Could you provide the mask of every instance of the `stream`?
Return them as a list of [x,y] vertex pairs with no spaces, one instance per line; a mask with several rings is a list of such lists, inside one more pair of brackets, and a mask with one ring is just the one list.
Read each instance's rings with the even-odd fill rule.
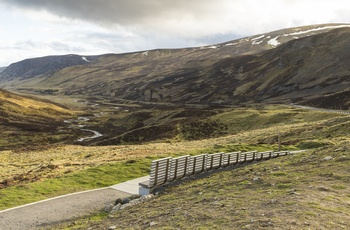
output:
[[91,136],[80,138],[76,141],[81,142],[87,140],[94,139],[102,136],[104,135],[96,131],[88,129],[79,129],[82,131],[92,132],[94,134]]
[[83,128],[87,126],[85,125],[80,124],[78,125],[73,124],[75,123],[86,122],[90,120],[89,118],[85,117],[78,117],[78,119],[74,120],[66,120],[63,122],[70,124],[71,124],[71,128],[77,128],[82,131],[86,132],[90,132],[94,134],[93,135],[80,138],[76,141],[81,142],[94,139],[102,136],[104,135],[94,130]]

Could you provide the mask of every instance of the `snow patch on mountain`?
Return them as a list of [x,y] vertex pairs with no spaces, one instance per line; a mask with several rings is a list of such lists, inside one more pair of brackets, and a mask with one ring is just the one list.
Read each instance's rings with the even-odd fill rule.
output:
[[265,35],[262,35],[251,39],[252,43],[252,45],[257,45],[261,44],[264,40]]
[[284,36],[291,36],[305,34],[309,33],[316,32],[329,29],[335,29],[339,28],[350,27],[350,25],[339,25],[335,26],[328,26],[320,27],[316,28],[303,31],[294,32],[292,33],[282,35]]
[[220,47],[219,45],[212,45],[210,46],[203,46],[199,48],[201,49],[216,49]]
[[223,46],[232,46],[237,44],[239,43],[228,43]]
[[280,44],[282,44],[277,40],[279,36],[278,36],[274,38],[273,38],[268,41],[268,45],[269,44],[275,47],[279,45]]
[[82,57],[83,60],[87,62],[91,62],[85,57]]
[[250,39],[253,41],[258,40],[265,37],[265,35],[263,35]]

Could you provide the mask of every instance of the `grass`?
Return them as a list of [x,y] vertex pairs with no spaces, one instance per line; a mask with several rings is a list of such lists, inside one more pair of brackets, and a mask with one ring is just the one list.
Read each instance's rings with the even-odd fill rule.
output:
[[[107,157],[107,158],[114,154],[115,160],[110,159],[110,163],[103,163],[97,166],[89,166],[93,161],[96,165],[98,160],[93,149],[97,151],[102,149],[102,147],[85,147],[75,148],[77,152],[61,156],[63,159],[69,157],[76,156],[75,160],[71,159],[70,163],[66,162],[56,158],[57,161],[51,161],[45,165],[41,165],[38,170],[29,169],[37,176],[42,174],[38,181],[25,181],[33,175],[25,174],[15,176],[13,183],[18,185],[0,189],[0,209],[4,209],[37,201],[69,193],[104,187],[147,175],[149,172],[149,165],[152,160],[171,155],[173,157],[185,155],[195,155],[203,153],[212,153],[218,151],[218,146],[215,146],[211,149],[206,149],[183,152],[172,153],[165,155],[158,153],[156,149],[151,147],[154,151],[155,155],[131,155],[122,157],[113,152],[111,155],[104,156],[104,152],[100,152],[100,156]],[[263,151],[270,150],[271,146],[265,145],[261,146],[255,145],[254,146],[242,145],[229,146],[220,145],[220,150],[232,150],[237,151],[256,150]],[[17,158],[18,167],[22,164],[27,164],[32,168],[31,162],[35,162],[39,159],[43,159],[39,151],[36,156],[31,159],[25,158],[25,162],[18,161],[18,157],[24,157],[21,153],[11,157]],[[81,161],[78,165],[80,169],[71,170],[71,166],[77,161]],[[3,156],[4,161],[9,160],[12,151],[7,151],[7,157]],[[48,157],[55,158],[55,156],[52,152]],[[56,151],[59,156],[61,151]],[[24,155],[27,156],[32,154],[30,153]],[[90,152],[85,152],[85,150],[90,150]],[[61,162],[59,166],[57,162]],[[86,160],[85,165],[83,160]],[[150,145],[155,147],[157,145]]]
[[[350,227],[349,190],[347,177],[325,176],[335,172],[342,174],[348,172],[348,164],[334,161],[330,163],[321,159],[330,154],[335,158],[340,158],[344,155],[348,155],[348,151],[334,152],[334,147],[325,147],[292,156],[282,157],[215,174],[203,179],[186,182],[178,186],[167,188],[165,193],[148,202],[135,207],[118,212],[97,222],[84,219],[85,225],[79,229],[85,229],[90,227],[94,229],[104,229],[114,225],[121,229],[140,229],[147,228],[151,222],[157,223],[155,228],[160,229],[176,228],[191,229],[211,228],[222,229],[258,229],[271,226],[275,229],[284,229],[288,228],[301,229],[307,228],[314,229],[346,229]],[[343,143],[343,147],[350,148],[350,143]],[[306,163],[309,158],[315,163],[311,164]],[[320,185],[331,190],[319,189]],[[260,180],[254,180],[257,176]]]
[[150,163],[153,158],[145,158],[136,160],[122,162],[98,166],[68,174],[57,178],[52,178],[42,181],[38,181],[33,183],[9,187],[0,190],[0,209],[5,209],[41,200],[60,195],[97,188],[105,187],[143,176],[147,175],[149,172],[149,167]]
[[[350,202],[349,193],[349,181],[347,176],[348,168],[347,161],[338,160],[348,157],[350,146],[350,141],[344,141],[337,146],[341,151],[332,146],[318,148],[307,152],[252,164],[229,171],[214,174],[207,178],[186,182],[179,186],[168,188],[164,194],[147,203],[115,213],[110,217],[105,216],[98,220],[90,221],[91,217],[81,219],[77,221],[60,225],[56,228],[79,229],[105,229],[113,225],[121,229],[127,228],[136,229],[148,228],[151,222],[157,223],[155,228],[160,229],[174,228],[189,229],[202,229],[210,228],[225,229],[229,226],[234,229],[249,229],[271,227],[278,229],[292,228],[299,229],[309,228],[314,229],[328,228],[333,229],[346,229],[350,227],[350,210],[348,206]],[[330,155],[334,157],[333,162],[323,161],[324,157]],[[254,180],[257,176],[260,180]]]

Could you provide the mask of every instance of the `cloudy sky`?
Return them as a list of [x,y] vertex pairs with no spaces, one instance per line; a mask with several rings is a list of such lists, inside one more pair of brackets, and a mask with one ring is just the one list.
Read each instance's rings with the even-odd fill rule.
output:
[[49,55],[72,54],[92,55],[106,53],[119,53],[159,48],[173,48],[199,46],[227,41],[284,28],[305,25],[327,23],[350,23],[350,4],[348,0],[0,0],[0,66],[6,66],[14,62],[28,58]]

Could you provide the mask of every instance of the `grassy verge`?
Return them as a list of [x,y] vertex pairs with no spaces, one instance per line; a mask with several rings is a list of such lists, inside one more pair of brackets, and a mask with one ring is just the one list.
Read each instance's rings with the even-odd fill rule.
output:
[[104,165],[87,169],[72,173],[66,175],[58,178],[54,178],[23,185],[10,187],[0,190],[0,209],[4,209],[37,201],[60,195],[81,191],[108,186],[126,181],[132,179],[144,176],[149,173],[149,166],[152,159],[151,157],[142,159],[133,160],[117,163]]
[[[239,145],[216,145],[212,148],[206,149],[175,153],[167,155],[149,156],[142,158],[138,158],[116,163],[111,163],[73,172],[57,178],[43,179],[39,181],[31,183],[8,187],[0,190],[0,210],[25,204],[53,197],[70,193],[109,186],[129,180],[147,175],[149,172],[151,160],[171,155],[173,157],[185,155],[193,155],[207,153],[238,151],[250,151],[254,150],[261,151],[276,149],[276,146],[272,145],[255,145],[241,144]],[[284,149],[297,149],[293,146],[286,147],[285,145]]]

